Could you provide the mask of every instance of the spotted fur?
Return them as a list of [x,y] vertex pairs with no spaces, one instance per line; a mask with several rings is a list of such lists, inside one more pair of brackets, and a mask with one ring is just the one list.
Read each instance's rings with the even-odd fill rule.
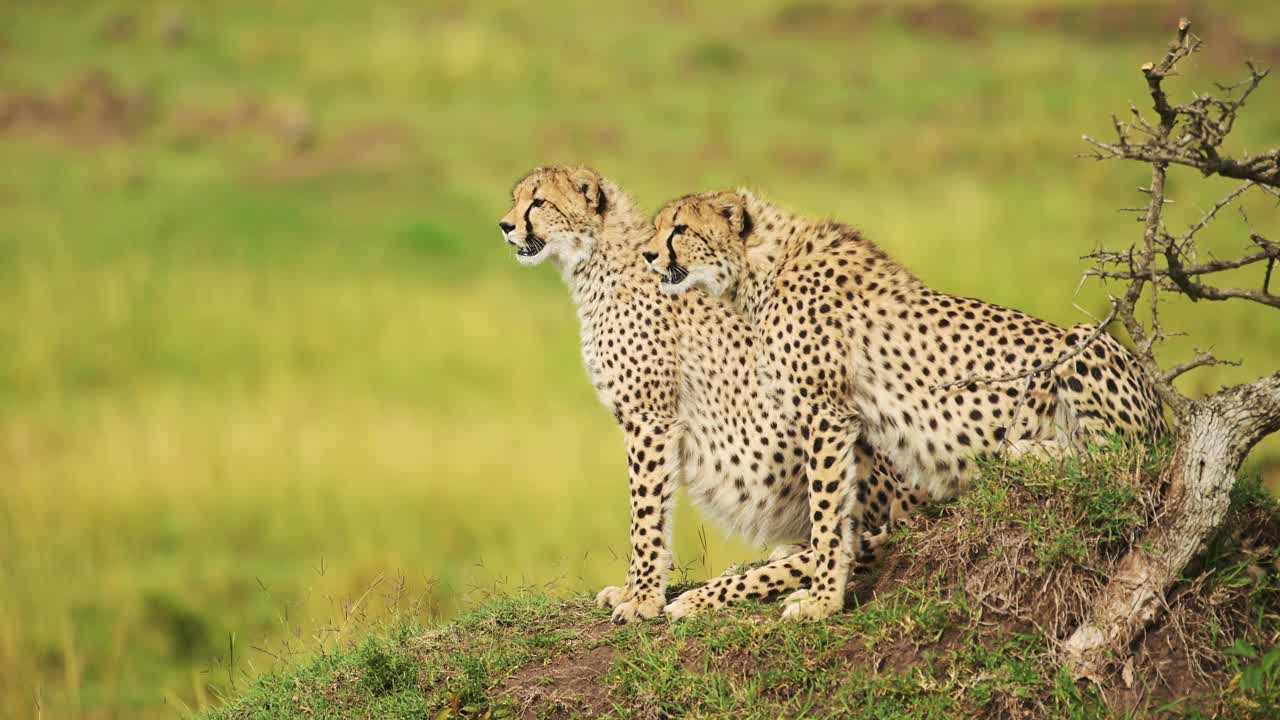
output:
[[[521,263],[553,262],[564,279],[579,313],[584,366],[601,402],[612,412],[624,433],[630,484],[631,521],[629,569],[625,586],[605,588],[597,597],[599,605],[612,607],[615,622],[652,617],[664,608],[671,557],[671,508],[677,479],[684,483],[692,500],[722,527],[759,544],[807,541],[810,522],[803,475],[804,448],[794,412],[764,399],[755,368],[758,344],[749,321],[720,299],[698,294],[676,297],[661,291],[640,258],[639,247],[649,236],[651,226],[616,185],[587,168],[539,168],[518,183],[513,192],[513,206],[500,223],[505,241],[515,248]],[[751,590],[722,578],[682,595],[668,607],[673,617],[743,599],[763,597],[809,585],[813,553],[804,546],[794,553],[780,552],[759,572]],[[863,555],[848,562],[870,562],[885,535],[884,524],[904,514],[918,502],[917,496],[904,490],[886,460],[862,445],[861,475],[854,479],[868,520]]]
[[695,287],[734,306],[755,327],[762,387],[772,400],[795,415],[807,467],[812,542],[817,570],[812,587],[793,596],[784,616],[822,618],[839,609],[853,540],[834,510],[845,507],[858,525],[865,508],[847,482],[858,459],[850,448],[861,439],[883,454],[930,499],[954,497],[971,483],[978,454],[1052,453],[1111,434],[1146,438],[1167,433],[1160,403],[1130,353],[1104,332],[1070,361],[1027,380],[990,381],[1054,363],[1092,335],[1089,325],[1064,329],[1012,309],[934,291],[853,229],[838,223],[808,221],[761,200],[747,191],[698,194],[672,202],[657,215],[654,232],[642,253],[666,292],[678,294]]

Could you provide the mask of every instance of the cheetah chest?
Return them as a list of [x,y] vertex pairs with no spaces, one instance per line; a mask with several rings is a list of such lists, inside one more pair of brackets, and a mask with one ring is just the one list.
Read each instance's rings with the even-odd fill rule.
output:
[[750,363],[728,358],[724,362],[683,369],[679,399],[679,413],[684,429],[681,445],[681,476],[692,501],[723,529],[743,536],[758,544],[804,539],[808,532],[807,500],[804,490],[803,455],[794,433],[795,423],[763,398]]

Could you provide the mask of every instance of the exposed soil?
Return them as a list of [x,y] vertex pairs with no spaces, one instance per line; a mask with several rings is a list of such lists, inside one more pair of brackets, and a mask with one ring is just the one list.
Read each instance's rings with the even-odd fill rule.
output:
[[75,144],[91,145],[131,139],[151,125],[154,119],[151,102],[143,93],[124,89],[111,74],[100,69],[85,73],[59,90],[47,92],[0,92],[0,134],[22,131],[45,133]]
[[1280,63],[1280,40],[1255,40],[1244,34],[1231,18],[1216,11],[1211,3],[1180,0],[1169,2],[1151,1],[1093,7],[1080,7],[1069,4],[1044,4],[1028,9],[1021,19],[1033,30],[1066,32],[1084,39],[1124,40],[1130,38],[1160,37],[1176,26],[1179,19],[1186,16],[1194,21],[1193,32],[1213,40],[1204,46],[1202,56],[1215,64],[1238,66],[1241,58],[1250,58],[1268,65]]
[[[419,156],[416,132],[406,124],[388,121],[373,121],[331,133],[320,132],[306,107],[257,96],[245,96],[221,105],[186,103],[170,109],[157,106],[145,92],[129,89],[111,73],[97,69],[81,76],[60,89],[46,92],[27,91],[7,92],[0,90],[0,134],[28,134],[46,137],[74,146],[90,148],[106,144],[138,141],[144,134],[163,132],[165,139],[181,145],[198,146],[246,138],[259,138],[281,149],[275,158],[255,171],[260,178],[277,181],[312,177],[356,170],[385,168]],[[109,25],[113,32],[122,32],[126,21],[119,18]],[[616,144],[617,139],[602,135],[591,140]]]
[[406,126],[384,122],[358,126],[330,137],[319,138],[269,165],[262,168],[260,173],[263,178],[274,180],[287,180],[336,174],[357,170],[374,170],[395,166],[408,158],[417,156],[417,143],[413,131]]
[[305,109],[289,108],[279,103],[248,95],[222,107],[198,105],[183,105],[175,109],[171,119],[178,141],[195,143],[221,139],[238,135],[253,134],[279,137],[301,147],[309,142],[313,134],[312,123]]
[[783,7],[773,16],[772,29],[784,32],[854,35],[870,30],[874,23],[884,18],[890,18],[913,30],[958,40],[976,42],[985,38],[982,15],[972,5],[952,0],[941,0],[928,5],[900,5],[889,2],[870,2],[848,7],[816,2],[796,2]]
[[1280,64],[1280,39],[1252,39],[1208,2],[1187,0],[1144,0],[1083,7],[1073,3],[1037,3],[1020,14],[998,15],[986,12],[980,3],[941,0],[928,4],[899,4],[877,1],[849,6],[805,0],[799,0],[779,8],[770,22],[770,30],[788,33],[854,36],[872,30],[875,23],[886,19],[917,32],[963,43],[980,44],[986,41],[994,22],[1031,31],[1067,33],[1086,43],[1091,39],[1112,41],[1133,38],[1160,38],[1166,36],[1182,16],[1197,22],[1196,32],[1213,40],[1205,46],[1203,57],[1216,64],[1238,65],[1242,57],[1251,58],[1265,65]]
[[982,18],[972,5],[958,2],[938,2],[925,6],[910,5],[899,9],[899,16],[904,25],[919,32],[942,36],[957,40],[975,42],[984,39],[984,30]]
[[517,717],[523,718],[588,716],[593,717],[603,714],[609,709],[608,690],[603,678],[612,666],[615,652],[612,647],[603,646],[559,658],[548,664],[524,667],[504,683],[501,693],[514,703]]
[[601,642],[614,627],[608,621],[586,626],[572,644],[576,649],[543,663],[529,664],[504,680],[499,692],[514,705],[516,717],[525,718],[595,716],[603,714],[610,706],[605,676],[613,665],[615,650]]

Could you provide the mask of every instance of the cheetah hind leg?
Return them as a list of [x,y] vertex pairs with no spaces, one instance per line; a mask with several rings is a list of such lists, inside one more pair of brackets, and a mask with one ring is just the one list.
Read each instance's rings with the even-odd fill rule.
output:
[[811,548],[736,575],[722,576],[711,580],[699,587],[687,591],[665,606],[664,613],[671,622],[705,610],[723,607],[735,602],[746,600],[762,599],[806,585],[811,582],[814,552]]
[[767,558],[767,563],[772,563],[802,552],[808,548],[808,545],[804,543],[792,543],[778,545]]
[[882,557],[892,531],[891,524],[883,524],[872,530],[864,532],[862,536],[862,546],[861,551],[857,556],[851,569],[851,573],[862,571],[876,564]]
[[[1058,413],[1055,418],[1059,441],[1079,448],[1117,434],[1128,438],[1155,438],[1167,434],[1168,428],[1163,415],[1163,406],[1133,355],[1110,335],[1103,333],[1094,340],[1092,346],[1055,370],[1056,392],[1059,399]],[[1093,325],[1083,324],[1070,328],[1068,337],[1087,338],[1097,329]]]
[[[889,539],[893,523],[887,523],[863,533],[863,550],[855,560],[853,570],[858,571],[864,570],[875,564],[881,559],[883,550]],[[778,545],[769,556],[766,563],[772,563],[803,552],[809,548],[804,542]]]
[[1013,459],[1029,457],[1040,459],[1049,459],[1057,457],[1063,454],[1064,446],[1056,440],[1017,440],[1009,443],[1006,450],[1007,456]]
[[737,576],[745,573],[752,569],[790,557],[804,551],[808,546],[801,543],[784,543],[776,547],[765,560],[736,563],[729,566],[719,575],[722,577]]
[[[724,575],[683,593],[663,609],[671,622],[705,610],[720,608],[744,600],[765,599],[789,591],[808,587],[812,579],[813,551],[800,545],[801,551],[784,555],[765,564],[738,574]],[[853,561],[851,569],[855,572],[878,562],[891,531],[887,524],[863,534],[863,552]]]

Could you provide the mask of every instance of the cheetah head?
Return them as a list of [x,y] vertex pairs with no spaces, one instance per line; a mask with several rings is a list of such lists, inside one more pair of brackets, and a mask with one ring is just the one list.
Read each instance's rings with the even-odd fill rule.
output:
[[737,192],[710,192],[688,196],[672,202],[660,211],[655,220],[655,233],[641,251],[644,261],[659,275],[662,289],[667,292],[677,294],[696,287],[715,297],[729,296],[733,293],[746,267],[746,241],[752,231],[753,223],[742,194]]
[[582,167],[548,167],[534,169],[516,185],[513,191],[513,206],[499,223],[504,241],[516,248],[516,259],[524,265],[535,265],[553,257],[564,267],[572,268],[588,257],[604,226],[604,218],[609,205],[602,177],[593,170]]

